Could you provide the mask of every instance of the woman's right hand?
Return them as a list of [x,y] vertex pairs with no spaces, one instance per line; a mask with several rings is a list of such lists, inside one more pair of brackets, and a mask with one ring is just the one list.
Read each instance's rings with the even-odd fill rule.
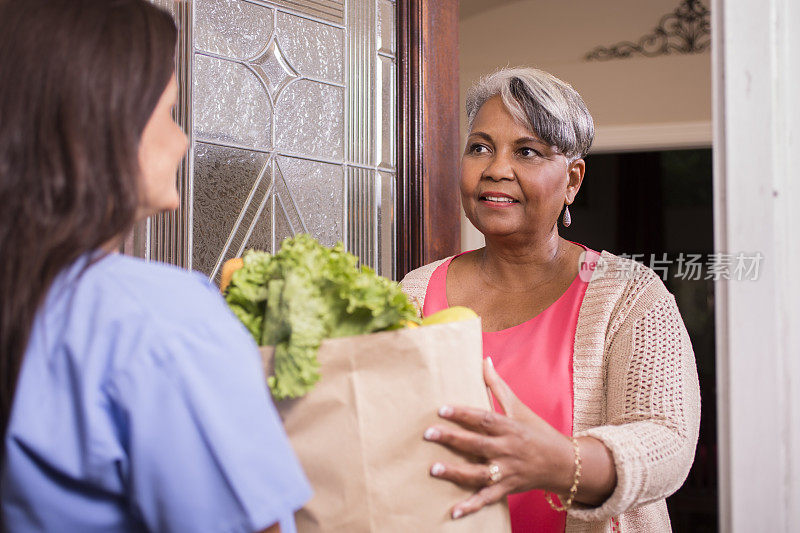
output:
[[[459,453],[482,460],[477,463],[436,463],[431,468],[431,475],[477,490],[472,496],[456,505],[451,512],[454,519],[474,512],[503,498],[508,494],[540,488],[561,493],[567,492],[572,483],[574,471],[574,459],[571,441],[555,429],[521,402],[497,373],[489,358],[484,363],[484,379],[505,413],[501,414],[469,407],[442,406],[439,411],[440,416],[461,426],[446,425],[429,427],[425,434],[425,439],[444,445]],[[499,469],[499,474],[491,475],[491,469]]]
[[[424,432],[426,440],[437,442],[459,453],[482,460],[477,463],[435,463],[431,468],[431,475],[457,484],[475,489],[475,493],[452,508],[453,519],[464,516],[500,500],[508,494],[536,489],[542,489],[559,494],[568,494],[575,478],[575,456],[571,440],[556,430],[519,400],[510,388],[497,373],[489,358],[484,362],[484,380],[506,414],[466,407],[443,406],[439,411],[440,416],[461,426],[433,426]],[[613,490],[616,480],[611,454],[599,440],[588,438],[579,440],[584,465],[582,480],[577,500],[587,503],[601,503]],[[498,471],[493,477],[492,468]]]

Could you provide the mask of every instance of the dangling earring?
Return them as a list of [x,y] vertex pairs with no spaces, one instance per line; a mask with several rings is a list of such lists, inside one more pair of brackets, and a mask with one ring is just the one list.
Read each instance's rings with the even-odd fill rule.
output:
[[569,204],[565,204],[565,206],[562,221],[564,227],[569,227],[571,223],[571,216],[569,210]]

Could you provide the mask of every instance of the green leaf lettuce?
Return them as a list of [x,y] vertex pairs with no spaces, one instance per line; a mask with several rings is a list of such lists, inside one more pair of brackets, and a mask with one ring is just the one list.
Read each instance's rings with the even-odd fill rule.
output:
[[320,378],[317,352],[323,339],[359,335],[400,327],[407,321],[418,322],[416,311],[397,283],[378,275],[367,266],[358,267],[356,257],[346,252],[341,242],[332,248],[322,246],[311,236],[303,234],[284,241],[280,251],[274,255],[259,251],[248,251],[243,258],[244,266],[234,273],[226,294],[227,303],[259,344],[275,346],[274,373],[267,381],[275,399],[295,398],[306,394]]

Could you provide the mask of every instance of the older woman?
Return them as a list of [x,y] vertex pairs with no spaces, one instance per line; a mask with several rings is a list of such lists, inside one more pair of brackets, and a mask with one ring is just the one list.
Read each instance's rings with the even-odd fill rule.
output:
[[408,274],[402,283],[408,294],[422,301],[425,315],[456,304],[474,309],[482,318],[486,381],[495,398],[495,414],[458,406],[443,406],[438,413],[446,422],[428,429],[423,437],[477,459],[467,466],[435,463],[430,475],[476,489],[475,495],[453,507],[452,518],[463,516],[508,495],[513,531],[670,531],[665,499],[684,481],[693,460],[699,425],[699,393],[693,351],[675,301],[654,272],[636,263],[560,238],[557,220],[570,224],[568,208],[580,189],[586,166],[583,159],[593,141],[593,120],[580,96],[571,86],[536,68],[502,69],[478,82],[467,95],[467,111],[470,129],[461,163],[461,197],[466,216],[485,237],[486,247],[429,264]]

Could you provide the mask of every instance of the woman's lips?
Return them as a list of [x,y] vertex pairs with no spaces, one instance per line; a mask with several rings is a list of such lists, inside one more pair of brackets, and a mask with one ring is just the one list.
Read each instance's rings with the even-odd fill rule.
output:
[[487,206],[501,208],[507,208],[519,203],[518,201],[506,194],[490,192],[490,193],[481,194],[478,199]]

